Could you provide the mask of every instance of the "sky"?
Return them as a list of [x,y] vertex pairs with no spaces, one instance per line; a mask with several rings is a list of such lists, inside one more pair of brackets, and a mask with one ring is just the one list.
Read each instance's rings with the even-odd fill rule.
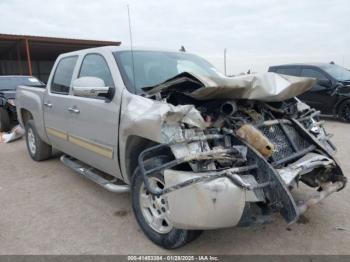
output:
[[179,0],[149,0],[145,1],[139,0],[120,1],[114,0],[0,0],[0,33],[19,34],[72,38],[121,41],[123,45],[130,46],[127,5],[129,5],[134,46],[177,50],[183,45],[188,52],[197,54],[205,58],[220,70],[224,71],[224,49],[227,48],[227,75],[236,74],[250,70],[254,72],[265,72],[272,65],[301,62],[334,62],[350,69],[350,0],[267,0],[263,1],[223,0],[217,1],[195,0],[191,1]]

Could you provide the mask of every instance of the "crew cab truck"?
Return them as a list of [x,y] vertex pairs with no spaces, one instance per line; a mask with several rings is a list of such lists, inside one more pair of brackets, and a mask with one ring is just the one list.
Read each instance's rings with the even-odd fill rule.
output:
[[[317,112],[294,97],[311,88],[315,81],[309,78],[298,78],[269,73],[260,76],[252,75],[235,78],[226,78],[204,59],[190,53],[153,50],[131,50],[120,47],[99,47],[60,55],[55,63],[49,78],[46,89],[24,86],[17,88],[17,111],[20,124],[25,127],[27,149],[33,160],[40,161],[51,158],[52,147],[62,152],[61,161],[78,173],[110,191],[118,193],[131,191],[132,207],[136,219],[146,236],[159,246],[170,249],[180,247],[193,240],[204,230],[269,222],[273,212],[279,212],[288,223],[294,223],[303,212],[329,195],[345,187],[346,180],[334,156],[335,148],[318,118]],[[313,193],[310,197],[297,202],[291,193],[301,182],[305,183]]]

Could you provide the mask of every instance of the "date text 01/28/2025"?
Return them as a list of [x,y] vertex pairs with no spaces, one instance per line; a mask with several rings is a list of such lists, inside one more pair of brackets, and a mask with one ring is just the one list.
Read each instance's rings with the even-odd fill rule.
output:
[[187,256],[171,256],[153,255],[142,255],[138,256],[129,256],[127,257],[128,261],[218,261],[220,260],[218,256],[209,256],[205,255],[201,256],[202,255],[192,256],[193,255]]

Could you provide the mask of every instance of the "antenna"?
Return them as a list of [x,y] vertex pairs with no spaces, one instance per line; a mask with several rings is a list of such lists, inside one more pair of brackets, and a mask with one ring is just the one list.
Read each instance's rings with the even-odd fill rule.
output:
[[226,61],[227,63],[226,58],[227,50],[225,47],[224,52],[224,72],[225,76],[227,76],[226,67]]
[[134,59],[133,46],[132,35],[131,24],[130,13],[129,4],[127,4],[128,17],[129,31],[130,43],[131,59],[132,66],[133,78],[133,84],[135,91],[136,89],[135,74]]

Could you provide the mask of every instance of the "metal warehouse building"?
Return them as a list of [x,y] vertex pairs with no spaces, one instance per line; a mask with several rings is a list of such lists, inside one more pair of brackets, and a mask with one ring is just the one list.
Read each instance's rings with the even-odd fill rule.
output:
[[46,83],[55,60],[59,54],[82,49],[110,45],[120,45],[122,42],[90,40],[44,37],[23,35],[18,35],[0,34],[0,75],[32,75],[37,77],[42,81]]

